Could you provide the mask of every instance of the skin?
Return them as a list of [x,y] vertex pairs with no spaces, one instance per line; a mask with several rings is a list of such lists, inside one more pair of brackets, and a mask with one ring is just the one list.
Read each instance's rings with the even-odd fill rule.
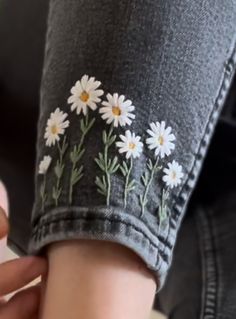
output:
[[61,319],[63,318],[72,319],[84,318],[89,319],[121,319],[144,319],[149,318],[154,299],[156,287],[156,283],[153,275],[141,259],[130,249],[116,243],[96,240],[83,240],[71,240],[55,243],[48,247],[49,270],[45,292],[45,296],[41,308],[41,313],[42,319],[56,318]]
[[[24,257],[0,264],[0,319],[42,319],[61,318],[74,319],[82,318],[91,319],[148,319],[154,300],[156,288],[156,282],[153,274],[146,266],[141,258],[131,250],[122,245],[106,241],[92,240],[69,240],[51,244],[47,248],[48,264],[42,257]],[[42,274],[43,279],[40,285],[28,288],[16,293],[8,302],[2,297],[19,289]],[[6,237],[9,229],[8,221],[4,210],[0,206],[0,238]]]
[[[47,269],[47,260],[40,257],[22,257],[0,264],[0,319],[35,319],[39,318],[38,313],[40,302],[41,286],[37,285],[29,288],[21,289],[26,285],[41,275],[46,277]],[[9,229],[7,215],[4,209],[0,205],[0,240],[7,236]],[[22,290],[15,293],[7,302],[3,297],[20,289]],[[4,200],[1,192],[0,194],[0,200]],[[1,202],[5,208],[7,207],[6,203]]]

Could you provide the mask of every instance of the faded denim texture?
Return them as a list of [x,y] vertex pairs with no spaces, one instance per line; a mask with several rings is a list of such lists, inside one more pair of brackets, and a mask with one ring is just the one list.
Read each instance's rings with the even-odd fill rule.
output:
[[[38,253],[47,244],[55,241],[73,238],[84,238],[114,241],[129,247],[137,253],[160,280],[162,286],[171,262],[173,249],[179,227],[192,191],[194,187],[213,132],[233,76],[236,62],[235,48],[236,26],[236,1],[189,1],[185,0],[149,1],[119,1],[105,0],[101,1],[53,0],[50,4],[44,66],[41,90],[40,114],[38,124],[37,155],[36,168],[44,155],[49,154],[54,158],[58,157],[56,149],[48,150],[43,137],[48,116],[58,107],[69,113],[67,100],[71,86],[84,74],[88,74],[101,81],[105,92],[117,92],[131,99],[136,108],[136,118],[132,125],[132,130],[141,136],[151,122],[165,120],[173,129],[177,137],[176,148],[172,156],[184,167],[185,177],[182,185],[172,192],[168,208],[169,214],[169,225],[165,231],[159,230],[158,225],[157,209],[160,200],[158,191],[163,185],[159,177],[154,180],[149,195],[150,200],[145,214],[141,219],[138,198],[135,194],[130,196],[127,208],[124,212],[122,201],[123,180],[117,176],[113,176],[112,182],[111,205],[106,207],[103,197],[97,193],[94,181],[97,169],[93,159],[102,148],[101,141],[101,132],[106,126],[105,122],[97,115],[95,126],[87,141],[87,148],[84,157],[86,176],[75,190],[73,207],[67,204],[68,188],[64,186],[58,207],[54,207],[53,201],[48,203],[44,215],[40,211],[39,187],[41,180],[36,173],[36,196],[32,216],[32,234],[29,247],[29,253]],[[152,153],[146,149],[134,167],[133,176],[138,181],[147,159]],[[66,131],[69,137],[70,148],[79,141],[79,133],[72,124]],[[70,166],[67,152],[66,157],[66,172],[63,176],[63,185],[68,185]],[[48,174],[48,191],[53,187],[54,175],[52,169]],[[142,186],[139,182],[138,195],[142,190]],[[119,127],[117,133],[124,132]]]
[[[185,217],[180,229],[174,253],[172,264],[162,291],[156,297],[155,308],[161,309],[170,319],[234,319],[236,314],[235,293],[236,274],[234,269],[236,255],[235,251],[236,203],[236,182],[235,178],[236,166],[236,149],[231,146],[236,144],[236,117],[227,118],[223,116],[218,123],[205,161],[200,176]],[[236,83],[236,77],[233,86],[227,99],[227,108],[224,108],[225,114],[231,109],[236,109],[236,97],[235,93]]]

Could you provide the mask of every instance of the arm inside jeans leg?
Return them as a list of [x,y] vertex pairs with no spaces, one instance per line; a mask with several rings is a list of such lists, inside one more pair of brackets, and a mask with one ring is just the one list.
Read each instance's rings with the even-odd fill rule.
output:
[[147,319],[150,313],[155,295],[156,283],[152,273],[138,256],[129,249],[116,243],[93,240],[71,240],[52,244],[48,249],[49,265],[49,271],[45,294],[45,298],[42,308],[42,319],[56,318],[79,319],[77,318],[96,319],[104,318],[115,319],[125,318],[134,319]]

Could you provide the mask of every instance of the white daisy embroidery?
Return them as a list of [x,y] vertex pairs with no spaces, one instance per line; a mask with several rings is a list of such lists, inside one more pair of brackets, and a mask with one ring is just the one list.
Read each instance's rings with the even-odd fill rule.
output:
[[181,183],[181,179],[183,178],[182,166],[178,164],[174,159],[173,161],[167,164],[168,168],[164,168],[164,170],[163,170],[165,174],[163,177],[163,181],[167,184],[166,185],[172,189],[173,187],[177,186]]
[[49,167],[51,163],[52,158],[50,157],[52,156],[47,155],[49,156],[44,156],[43,160],[40,162],[39,167],[39,174],[44,174],[42,175],[46,174]]
[[89,79],[88,75],[84,75],[81,79],[81,80],[76,82],[74,86],[71,89],[71,91],[72,95],[68,98],[67,103],[72,104],[71,107],[71,111],[77,110],[76,111],[77,115],[81,113],[81,110],[85,116],[86,115],[88,110],[88,107],[94,110],[97,108],[97,102],[98,104],[101,100],[99,97],[104,94],[103,90],[98,89],[98,88],[101,84],[101,82],[95,80],[95,77],[90,77]]
[[44,137],[46,140],[46,145],[48,146],[55,145],[55,142],[60,140],[60,136],[58,135],[63,135],[65,131],[65,127],[66,129],[69,125],[69,121],[67,120],[65,121],[68,115],[67,113],[63,113],[58,107],[55,111],[50,114],[50,118],[48,119],[47,124],[46,130],[44,136]]
[[150,125],[150,129],[147,130],[148,134],[152,137],[150,137],[146,139],[146,143],[148,144],[149,149],[155,149],[155,155],[158,156],[160,155],[161,158],[165,158],[163,157],[170,155],[172,150],[174,150],[175,146],[172,142],[176,139],[174,135],[170,132],[172,131],[171,127],[165,127],[166,125],[165,121],[160,122],[162,123],[158,122],[155,123],[153,121]]
[[142,141],[141,143],[140,141],[141,137],[139,136],[135,136],[135,133],[131,133],[130,130],[126,130],[125,133],[125,135],[119,135],[121,140],[121,141],[116,142],[116,146],[119,148],[119,153],[126,153],[126,157],[127,159],[131,157],[131,156],[134,158],[139,157],[142,151],[143,145]]
[[105,106],[99,109],[99,113],[103,114],[101,117],[105,120],[107,124],[114,123],[114,127],[121,126],[125,126],[126,124],[130,125],[135,117],[135,115],[131,112],[133,112],[135,108],[132,104],[132,100],[125,100],[125,96],[124,95],[120,95],[120,97],[116,92],[112,95],[108,93],[106,96],[108,101],[104,101],[101,103]]

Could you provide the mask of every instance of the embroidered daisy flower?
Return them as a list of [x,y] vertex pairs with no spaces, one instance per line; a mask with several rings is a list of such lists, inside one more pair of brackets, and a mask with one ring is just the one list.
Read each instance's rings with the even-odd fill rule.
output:
[[175,136],[170,132],[172,131],[171,127],[165,127],[166,125],[165,121],[160,122],[162,123],[156,122],[157,123],[152,122],[150,125],[150,129],[147,130],[148,134],[152,137],[150,137],[146,139],[146,143],[148,144],[149,149],[155,149],[155,154],[156,156],[160,155],[161,158],[165,158],[163,157],[170,155],[171,152],[175,147],[174,143],[171,143],[176,139]]
[[103,90],[97,88],[101,85],[101,81],[96,81],[94,77],[88,77],[88,75],[84,75],[81,79],[81,80],[76,82],[74,86],[71,88],[71,92],[73,94],[68,98],[67,103],[72,104],[71,107],[71,111],[77,110],[76,111],[77,114],[81,114],[81,110],[85,116],[86,115],[88,110],[88,107],[94,110],[97,108],[97,103],[101,101],[100,96],[104,94]]
[[43,161],[42,159],[39,165],[39,174],[44,174],[42,175],[46,174],[49,167],[51,163],[52,158],[50,157],[52,156],[47,155],[49,156],[44,156]]
[[116,142],[116,145],[119,149],[119,153],[126,153],[126,157],[127,159],[131,157],[131,156],[134,158],[139,157],[142,151],[143,145],[142,141],[141,143],[140,141],[141,137],[139,136],[135,136],[135,133],[131,133],[130,130],[126,130],[125,133],[125,135],[119,135],[122,141],[120,141]]
[[173,161],[167,164],[168,168],[164,168],[164,170],[163,170],[165,174],[162,179],[166,184],[168,187],[172,188],[179,185],[181,182],[182,176],[183,178],[182,166],[178,164],[174,159]]
[[105,106],[99,109],[99,113],[103,114],[101,117],[105,120],[107,124],[114,122],[114,126],[117,127],[118,125],[123,126],[127,125],[126,124],[130,125],[135,116],[132,112],[133,112],[135,108],[132,104],[132,100],[125,100],[125,96],[124,95],[120,95],[120,97],[116,92],[112,95],[108,93],[106,96],[108,101],[104,101],[101,103]]
[[46,140],[46,145],[48,146],[55,145],[55,142],[60,140],[60,135],[64,134],[65,130],[69,125],[69,121],[67,119],[65,122],[65,120],[68,115],[67,113],[63,113],[58,107],[55,111],[50,114],[50,117],[47,122],[47,126],[45,132],[44,137]]

